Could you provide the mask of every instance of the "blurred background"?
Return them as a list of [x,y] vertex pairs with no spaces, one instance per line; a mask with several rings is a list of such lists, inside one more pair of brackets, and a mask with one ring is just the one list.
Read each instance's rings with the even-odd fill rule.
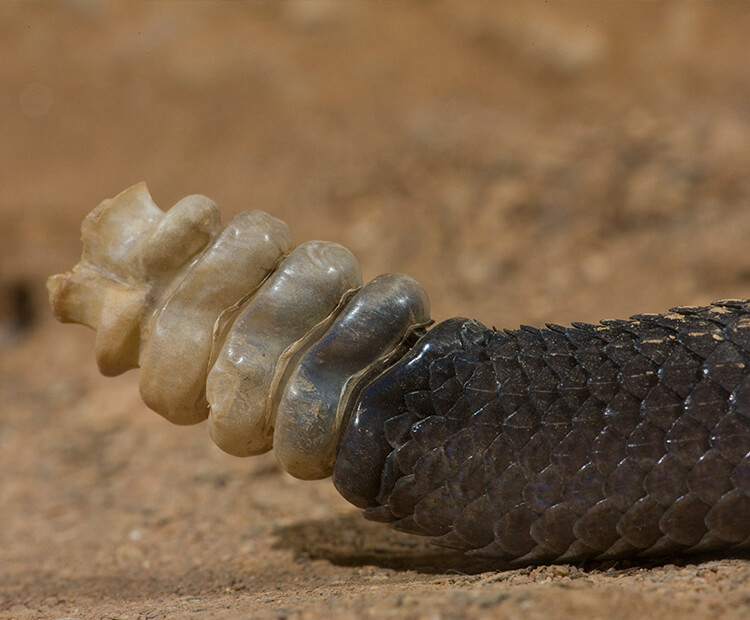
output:
[[43,275],[68,268],[77,257],[79,220],[100,201],[143,179],[163,209],[190,192],[207,194],[220,204],[227,218],[241,210],[259,207],[289,222],[299,241],[320,238],[341,241],[359,257],[369,277],[385,271],[407,272],[422,281],[432,294],[437,319],[459,314],[502,325],[524,322],[588,320],[747,293],[750,263],[740,251],[750,229],[750,76],[747,31],[750,15],[742,3],[526,3],[429,1],[384,3],[313,0],[250,2],[78,2],[4,3],[0,8],[0,187],[0,258],[3,282],[22,280],[36,293]]
[[[78,262],[80,220],[102,200],[143,179],[164,210],[186,194],[202,193],[219,202],[226,220],[243,209],[263,209],[288,222],[299,242],[316,238],[341,242],[359,258],[367,279],[383,272],[404,272],[421,281],[432,297],[434,319],[463,315],[500,327],[609,318],[750,294],[750,87],[750,13],[743,2],[500,2],[496,0],[121,2],[0,2],[0,511],[0,588],[0,609],[19,616],[66,608],[57,591],[68,589],[68,603],[108,592],[109,577],[129,596],[175,596],[176,583],[194,583],[197,591],[235,587],[227,575],[254,571],[234,536],[239,529],[278,583],[286,555],[270,548],[274,523],[297,518],[313,502],[312,516],[351,515],[326,483],[304,487],[277,472],[272,458],[234,461],[211,446],[202,429],[174,429],[144,409],[137,397],[135,372],[111,381],[98,377],[93,359],[93,333],[52,322],[43,281]],[[186,578],[184,548],[205,564]],[[325,524],[299,544],[313,547]],[[201,551],[214,549],[213,564]]]

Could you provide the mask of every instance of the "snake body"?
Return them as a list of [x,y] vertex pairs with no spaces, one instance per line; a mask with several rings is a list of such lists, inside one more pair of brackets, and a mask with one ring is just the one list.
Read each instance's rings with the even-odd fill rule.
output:
[[407,276],[384,274],[363,285],[358,265],[348,250],[334,243],[308,242],[295,248],[286,224],[260,211],[243,212],[222,228],[216,205],[204,196],[188,196],[165,213],[158,208],[142,183],[101,204],[83,221],[83,260],[70,271],[48,279],[51,304],[58,318],[97,329],[96,359],[104,375],[141,367],[140,391],[148,406],[179,425],[208,420],[209,436],[226,452],[243,457],[273,449],[284,470],[305,480],[332,475],[339,492],[371,519],[392,523],[397,529],[428,536],[436,543],[503,560],[532,563],[739,548],[750,544],[750,301],[726,301],[699,308],[679,308],[662,315],[639,315],[623,321],[498,331],[467,319],[450,319],[429,330],[429,299],[420,285]]
[[359,398],[337,454],[333,481],[344,497],[364,509],[366,518],[392,523],[399,530],[431,536],[433,542],[487,556],[527,563],[719,550],[747,546],[750,539],[750,301],[725,301],[698,308],[677,308],[664,315],[637,315],[628,320],[503,331],[491,330],[472,320],[453,319],[437,325],[395,366],[371,383]]

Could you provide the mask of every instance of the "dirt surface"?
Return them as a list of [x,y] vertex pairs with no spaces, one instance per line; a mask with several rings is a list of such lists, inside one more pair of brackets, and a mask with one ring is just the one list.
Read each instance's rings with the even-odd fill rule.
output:
[[344,243],[360,259],[367,279],[387,270],[409,273],[430,291],[436,320],[464,314],[500,327],[609,318],[750,294],[750,130],[750,13],[745,3],[512,3],[469,1],[376,2],[292,0],[284,2],[0,2],[0,614],[2,618],[366,617],[435,618],[495,616],[615,618],[645,617],[744,618],[750,614],[750,564],[746,558],[667,558],[664,562],[569,565],[509,570],[475,563],[360,518],[327,481],[306,484],[282,474],[271,455],[241,461],[214,448],[202,427],[173,427],[144,407],[137,394],[137,372],[106,380],[95,371],[92,332],[52,321],[43,286],[46,275],[68,269],[79,259],[79,222],[98,202],[143,179],[164,209],[189,193],[203,193],[219,201],[226,218],[246,208],[261,208],[289,222],[299,241],[320,238]]

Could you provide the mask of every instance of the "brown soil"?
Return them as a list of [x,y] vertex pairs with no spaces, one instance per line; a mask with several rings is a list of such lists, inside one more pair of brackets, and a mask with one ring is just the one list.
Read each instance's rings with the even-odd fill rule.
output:
[[359,256],[367,278],[388,270],[410,273],[430,290],[436,320],[464,314],[498,326],[592,320],[749,295],[750,259],[744,252],[750,233],[750,13],[744,3],[512,3],[457,0],[377,3],[336,0],[110,3],[83,0],[0,5],[0,618],[368,617],[443,618],[462,616],[744,618],[750,613],[750,563],[743,557],[672,559],[664,563],[617,563],[497,570],[362,520],[327,482],[303,483],[281,473],[271,456],[240,461],[214,448],[202,427],[175,428],[147,410],[138,398],[136,372],[106,380],[95,371],[92,332],[54,323],[45,301],[44,278],[78,261],[80,219],[101,200],[142,179],[164,208],[190,192],[216,198],[227,216],[246,208],[262,208],[290,223],[299,240],[322,238],[341,242]]

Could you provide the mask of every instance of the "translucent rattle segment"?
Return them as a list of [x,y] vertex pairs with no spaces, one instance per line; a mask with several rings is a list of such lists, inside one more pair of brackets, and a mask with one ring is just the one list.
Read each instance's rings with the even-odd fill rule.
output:
[[208,375],[207,396],[210,404],[209,433],[213,441],[224,451],[237,456],[246,456],[269,451],[273,444],[272,408],[274,400],[272,390],[274,377],[283,372],[282,354],[297,343],[305,340],[308,334],[335,311],[345,293],[361,286],[361,274],[356,258],[345,248],[332,242],[312,241],[301,245],[292,252],[242,309],[229,330],[223,345]]
[[277,459],[288,473],[301,479],[315,479],[327,477],[332,473],[336,444],[346,400],[346,389],[360,376],[394,350],[411,330],[429,320],[429,300],[425,291],[416,281],[404,275],[384,274],[372,280],[357,293],[318,342],[303,356],[285,387],[278,407],[273,444]]
[[293,240],[286,224],[261,211],[249,211],[237,215],[196,260],[177,287],[157,312],[141,353],[140,393],[145,403],[152,409],[176,424],[191,424],[205,420],[209,412],[205,393],[214,324],[222,311],[236,303],[263,282],[284,255],[293,249]]

